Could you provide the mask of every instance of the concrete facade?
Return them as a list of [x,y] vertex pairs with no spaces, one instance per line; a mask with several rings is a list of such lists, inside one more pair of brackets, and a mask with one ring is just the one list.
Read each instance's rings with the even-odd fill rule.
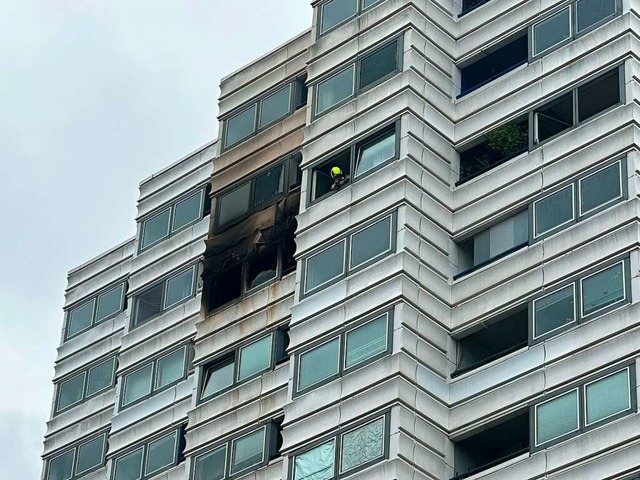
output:
[[[105,479],[380,479],[483,479],[632,480],[640,476],[640,419],[638,415],[640,318],[637,305],[640,298],[638,106],[637,0],[497,0],[456,2],[443,0],[315,1],[312,28],[221,81],[219,139],[140,184],[139,236],[71,271],[64,310],[71,313],[126,280],[126,301],[118,311],[71,337],[64,329],[53,381],[57,386],[116,356],[118,365],[111,385],[61,409],[57,392],[45,439],[43,480],[68,480],[51,474],[51,461],[106,432],[105,452],[95,470],[72,478]],[[146,223],[201,189],[204,196],[200,219],[144,248]],[[119,478],[115,463],[139,450],[146,462],[160,440],[177,431],[173,460],[155,471]],[[164,306],[170,279],[193,267],[193,290],[170,308]],[[184,347],[184,373],[156,389],[161,359]],[[128,402],[124,379],[147,367],[154,373],[149,393]],[[165,285],[160,313],[138,324],[141,300],[158,283]],[[484,60],[503,66],[468,88],[472,69]],[[329,188],[328,166],[339,165],[349,175],[339,188]],[[524,54],[505,67],[506,49],[525,38]],[[352,72],[354,83],[342,90],[330,82]],[[561,27],[564,16],[572,23],[563,38]],[[512,144],[495,156],[505,138]],[[357,3],[353,16],[343,13]]]

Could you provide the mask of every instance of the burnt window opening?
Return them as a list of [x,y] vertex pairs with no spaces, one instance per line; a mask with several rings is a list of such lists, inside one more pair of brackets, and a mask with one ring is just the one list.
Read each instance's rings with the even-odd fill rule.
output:
[[219,233],[251,214],[273,204],[286,195],[300,187],[302,174],[300,168],[301,156],[299,152],[290,156],[283,161],[256,175],[249,180],[245,181],[239,185],[235,185],[216,196],[216,209],[214,221],[215,231]]
[[276,278],[278,269],[278,251],[276,249],[257,256],[247,262],[246,267],[246,273],[247,277],[246,286],[247,290],[250,290],[270,282]]
[[213,278],[211,284],[210,309],[215,309],[232,301],[238,299],[242,296],[242,264],[238,264],[222,272]]
[[526,29],[517,36],[518,37],[509,39],[506,44],[491,49],[487,52],[483,52],[482,57],[465,67],[461,69],[461,92],[459,98],[473,91],[516,68],[528,62],[528,38]]
[[455,476],[450,480],[460,480],[492,467],[529,451],[530,446],[529,427],[529,411],[525,410],[508,419],[484,428],[483,430],[468,438],[455,442]]
[[460,179],[457,184],[461,184],[503,163],[528,150],[529,140],[529,125],[527,117],[523,117],[495,129],[485,134],[478,144],[460,153]]
[[484,326],[484,328],[463,338],[458,341],[458,365],[456,371],[451,374],[452,378],[491,362],[528,345],[528,312],[526,307],[518,311],[511,313],[489,325]]

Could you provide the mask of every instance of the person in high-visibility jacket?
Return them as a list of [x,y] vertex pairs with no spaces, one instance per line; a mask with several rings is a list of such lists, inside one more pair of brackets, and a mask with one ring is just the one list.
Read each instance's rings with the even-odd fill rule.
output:
[[348,181],[348,175],[345,175],[341,168],[337,166],[333,166],[330,172],[333,183],[330,190],[337,190]]

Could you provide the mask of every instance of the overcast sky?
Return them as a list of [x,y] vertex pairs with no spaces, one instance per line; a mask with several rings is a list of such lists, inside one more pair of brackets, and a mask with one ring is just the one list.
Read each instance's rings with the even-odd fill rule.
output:
[[310,0],[0,0],[0,203],[6,216],[1,227],[0,267],[0,480],[34,480],[40,477],[42,441],[51,407],[53,366],[63,321],[62,307],[67,271],[135,234],[135,209],[139,181],[216,137],[217,100],[221,78],[311,26]]

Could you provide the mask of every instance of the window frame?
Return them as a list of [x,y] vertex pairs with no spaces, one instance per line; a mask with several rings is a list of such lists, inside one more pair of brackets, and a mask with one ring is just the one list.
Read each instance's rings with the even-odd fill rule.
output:
[[[177,234],[198,223],[205,218],[207,202],[210,198],[211,184],[205,184],[189,190],[189,191],[177,197],[166,204],[141,217],[138,223],[139,226],[137,238],[137,255],[150,249]],[[174,229],[176,207],[180,203],[198,194],[202,195],[201,196],[198,218],[187,223],[176,229]],[[145,223],[169,210],[169,217],[166,235],[151,243],[143,246]]]
[[[313,295],[318,292],[345,279],[353,274],[365,269],[396,252],[397,240],[397,210],[394,210],[368,220],[345,234],[341,235],[337,241],[332,241],[306,254],[302,258],[302,272],[300,292],[300,299]],[[390,240],[389,249],[384,253],[378,255],[353,268],[350,268],[350,261],[351,257],[350,246],[351,241],[349,240],[353,235],[358,234],[377,223],[385,220],[390,217]],[[334,246],[342,242],[346,243],[343,258],[343,267],[342,274],[324,282],[308,290],[307,291],[306,284],[308,273],[307,267],[309,259]]]
[[[230,480],[246,474],[250,471],[255,471],[267,465],[271,459],[276,455],[279,431],[281,419],[273,418],[266,421],[260,422],[255,425],[229,436],[223,440],[214,442],[199,449],[192,454],[192,460],[189,474],[189,478],[195,478],[196,470],[198,459],[212,453],[217,450],[223,448],[225,449],[225,456],[223,480]],[[262,429],[265,431],[263,438],[262,461],[258,463],[232,474],[231,470],[233,467],[233,447],[237,441],[242,438],[257,432]]]
[[[306,74],[302,72],[283,82],[282,82],[230,111],[219,119],[222,125],[221,140],[221,154],[236,147],[286,118],[307,104],[306,97]],[[289,98],[289,108],[287,113],[280,117],[264,125],[260,126],[261,113],[263,100],[287,87],[291,86]],[[255,107],[256,111],[253,121],[253,129],[251,133],[231,144],[227,144],[228,125],[229,121],[253,107]]]
[[[307,186],[306,203],[308,207],[312,206],[321,201],[337,193],[340,190],[332,190],[320,196],[314,198],[314,173],[316,169],[349,152],[350,175],[348,181],[343,185],[343,189],[360,180],[367,177],[382,168],[392,163],[400,158],[400,143],[401,121],[399,118],[375,128],[373,132],[370,131],[351,142],[344,147],[325,155],[319,160],[306,168],[307,174]],[[355,173],[360,155],[363,148],[369,145],[376,140],[380,139],[391,132],[394,132],[395,138],[395,152],[393,157],[381,163],[361,174],[356,176]]]
[[[57,452],[49,456],[45,459],[46,463],[44,480],[49,480],[50,470],[50,465],[51,461],[64,455],[73,450],[72,471],[71,477],[68,480],[73,480],[82,477],[98,470],[106,465],[106,461],[107,443],[109,430],[103,430],[98,433],[92,434],[75,443],[70,446],[65,447]],[[102,452],[102,459],[100,464],[92,467],[89,469],[79,473],[77,471],[79,456],[79,451],[80,447],[93,441],[104,436]]]
[[[64,342],[75,338],[123,312],[126,307],[126,302],[128,283],[126,279],[122,279],[94,293],[87,301],[86,297],[65,310],[65,325]],[[92,319],[90,326],[69,336],[69,324],[72,312],[83,307],[89,303],[93,303]],[[120,301],[120,308],[115,312],[101,319],[98,319],[98,312],[99,298],[122,286],[122,291]]]
[[[129,328],[130,331],[143,325],[147,324],[152,321],[163,315],[167,312],[195,297],[197,290],[198,263],[192,263],[187,266],[173,271],[162,279],[141,289],[132,295],[133,310],[130,321]],[[191,293],[183,299],[167,307],[166,303],[167,285],[170,280],[188,271],[189,269],[193,269]],[[137,320],[139,309],[140,296],[159,286],[161,284],[162,294],[162,304],[159,313],[142,321]]]
[[[262,332],[258,335],[251,338],[240,343],[232,349],[216,355],[209,360],[203,361],[198,367],[199,372],[196,405],[200,405],[226,393],[265,374],[274,370],[279,365],[285,362],[289,359],[286,352],[286,348],[289,342],[287,325],[282,325],[267,332]],[[241,350],[270,336],[272,336],[270,358],[270,366],[251,375],[239,380],[240,366],[240,358]],[[206,385],[209,371],[213,369],[215,371],[228,365],[233,363],[233,381],[230,385],[211,394],[203,396],[204,389]]]
[[[362,471],[372,466],[385,461],[389,459],[390,443],[390,432],[391,408],[387,409],[373,413],[367,414],[365,418],[352,422],[341,428],[336,428],[334,432],[330,434],[325,434],[321,438],[293,450],[289,455],[287,478],[291,480],[295,479],[295,465],[296,457],[306,453],[322,445],[334,441],[334,473],[331,478],[336,480],[341,479]],[[376,421],[381,418],[384,418],[383,437],[383,453],[380,457],[367,462],[344,472],[340,472],[342,459],[342,439],[344,435]]]
[[[59,380],[55,382],[55,394],[54,417],[63,413],[91,399],[104,393],[115,386],[116,378],[116,373],[118,366],[118,356],[115,354],[110,354],[92,362],[66,375]],[[113,361],[113,367],[110,384],[102,389],[87,395],[89,371],[110,361]],[[83,376],[82,398],[76,402],[63,408],[58,408],[60,399],[61,389],[61,385],[66,382],[81,375]]]
[[[141,443],[137,443],[127,448],[111,458],[113,467],[111,470],[110,480],[115,480],[116,476],[116,465],[118,460],[141,449],[142,449],[141,475],[139,480],[146,480],[160,474],[173,468],[180,464],[183,460],[181,452],[184,446],[185,425],[179,425],[163,431],[162,433],[157,434]],[[173,462],[152,472],[147,472],[149,445],[172,434],[176,434],[176,440],[174,445]]]
[[[312,122],[328,113],[337,109],[357,97],[361,94],[390,79],[403,71],[404,34],[400,34],[394,36],[379,43],[356,55],[356,57],[340,65],[311,83],[310,87],[313,87],[313,96],[311,116]],[[361,68],[362,60],[374,54],[390,45],[396,41],[396,68],[391,72],[381,77],[374,82],[364,87],[360,87]],[[321,111],[317,110],[319,104],[318,100],[319,94],[319,85],[338,75],[351,67],[355,67],[352,82],[352,94],[328,107]]]
[[[312,391],[337,379],[377,361],[391,354],[393,350],[394,307],[392,306],[355,320],[341,327],[330,334],[316,340],[293,355],[294,367],[292,397],[296,398]],[[364,326],[386,316],[386,349],[350,367],[346,367],[347,353],[347,335],[354,330]],[[306,354],[324,345],[339,339],[337,373],[332,375],[304,388],[300,389],[301,357]]]
[[[530,453],[532,454],[588,432],[596,428],[637,412],[637,398],[635,385],[636,371],[635,359],[607,367],[594,374],[589,376],[582,380],[576,381],[567,386],[560,388],[543,400],[534,401],[529,404],[530,426]],[[629,408],[606,417],[590,424],[586,424],[586,387],[596,382],[626,370],[629,382]],[[572,391],[577,391],[577,408],[578,428],[542,443],[537,443],[537,408]]]
[[[122,388],[119,397],[119,411],[122,411],[146,400],[163,391],[169,389],[187,379],[190,368],[190,364],[191,350],[190,352],[191,342],[181,344],[175,348],[168,349],[141,363],[133,366],[124,371],[121,375]],[[160,387],[156,387],[157,376],[158,372],[158,362],[163,359],[181,350],[184,350],[183,359],[183,372],[180,378]],[[150,389],[150,393],[144,395],[130,402],[125,403],[125,395],[126,377],[148,367],[151,364]]]
[[382,0],[376,0],[371,5],[364,7],[364,0],[357,0],[357,6],[356,13],[326,30],[322,30],[322,22],[324,14],[324,6],[335,0],[328,0],[317,5],[318,10],[317,19],[316,40],[324,36],[363,14],[365,12],[376,7],[384,1]]

